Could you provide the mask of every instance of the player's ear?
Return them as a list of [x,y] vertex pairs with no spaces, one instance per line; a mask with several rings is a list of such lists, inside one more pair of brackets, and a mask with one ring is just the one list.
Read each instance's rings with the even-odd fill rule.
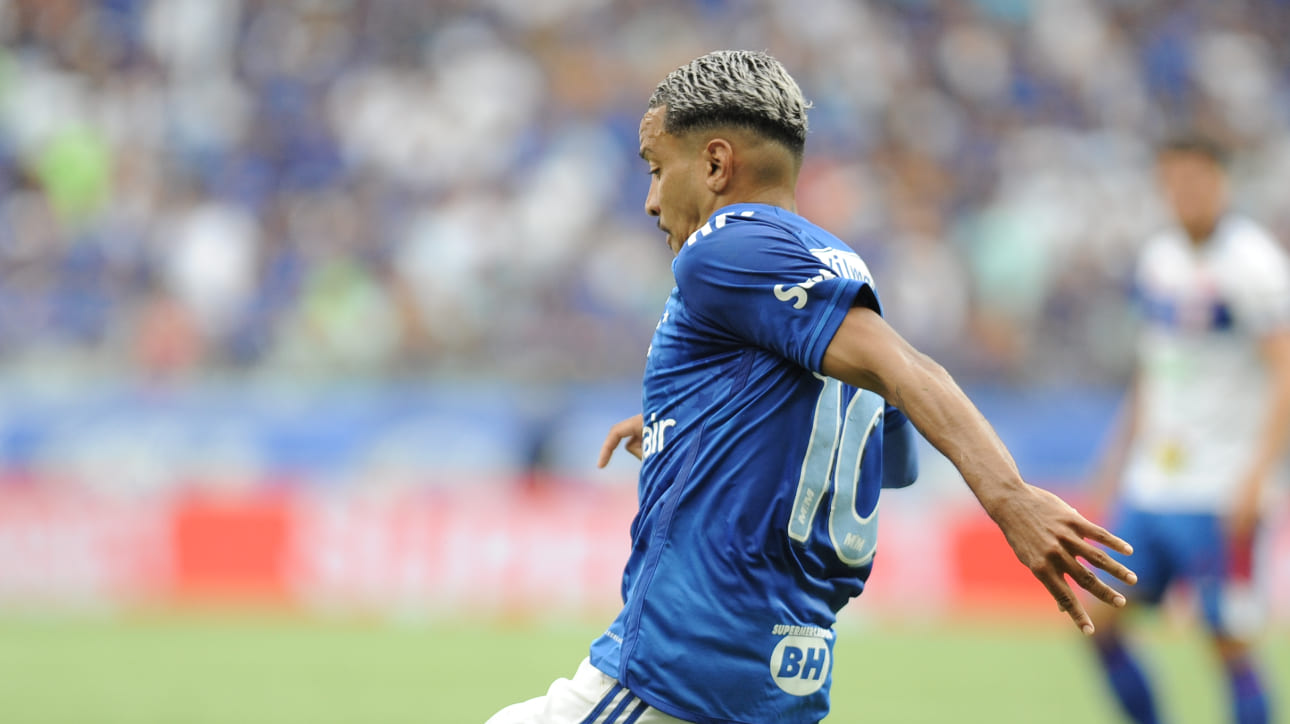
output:
[[729,183],[733,169],[733,149],[729,141],[721,138],[714,138],[708,141],[704,149],[705,161],[707,165],[706,185],[713,193],[720,193],[724,192]]

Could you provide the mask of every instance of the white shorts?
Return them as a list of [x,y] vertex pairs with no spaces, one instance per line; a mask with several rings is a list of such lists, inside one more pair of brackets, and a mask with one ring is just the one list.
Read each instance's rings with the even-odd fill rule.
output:
[[585,657],[572,680],[560,678],[551,685],[546,695],[506,707],[487,720],[486,724],[684,724],[683,720],[676,719],[647,705],[618,682],[593,666]]

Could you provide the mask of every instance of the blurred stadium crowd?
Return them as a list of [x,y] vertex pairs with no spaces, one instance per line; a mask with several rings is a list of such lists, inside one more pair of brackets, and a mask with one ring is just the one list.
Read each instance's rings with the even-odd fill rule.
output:
[[[1131,355],[1131,314],[1125,298],[1133,249],[1165,219],[1151,180],[1151,142],[1173,125],[1194,124],[1232,146],[1239,203],[1290,242],[1290,0],[122,0],[0,0],[0,607],[22,600],[132,601],[165,592],[197,596],[235,589],[321,602],[480,610],[506,602],[566,606],[612,594],[634,500],[627,484],[639,468],[624,454],[599,473],[592,464],[607,426],[638,409],[645,349],[672,284],[670,251],[642,207],[649,181],[638,155],[637,125],[653,87],[672,68],[716,47],[764,48],[784,61],[814,104],[799,197],[802,212],[854,244],[870,264],[892,323],[965,382],[1032,481],[1078,485],[1114,407]],[[893,564],[877,595],[940,606],[1000,579],[959,565],[954,550],[992,568],[974,532],[979,512],[947,463],[924,454],[922,482],[884,507],[885,529],[914,564]]]
[[633,378],[671,281],[668,250],[641,208],[648,180],[636,158],[638,120],[655,82],[676,65],[717,46],[764,48],[785,61],[815,104],[800,192],[803,212],[855,244],[869,261],[895,326],[968,381],[1115,380],[1129,360],[1125,282],[1134,246],[1163,219],[1150,180],[1151,140],[1177,123],[1198,126],[1233,146],[1240,204],[1290,240],[1290,3],[1282,1],[1048,0],[814,0],[805,4],[756,0],[7,0],[0,13],[0,368],[146,378],[239,374],[333,378],[503,377],[537,381]]

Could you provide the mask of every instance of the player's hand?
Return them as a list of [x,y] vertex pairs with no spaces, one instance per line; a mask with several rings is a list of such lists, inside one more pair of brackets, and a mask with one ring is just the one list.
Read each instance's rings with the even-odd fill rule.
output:
[[643,415],[639,414],[616,423],[611,427],[601,449],[598,461],[598,467],[603,468],[607,465],[620,442],[626,438],[625,449],[639,460],[642,456],[643,432]]
[[1248,540],[1253,535],[1259,519],[1262,500],[1262,479],[1250,476],[1242,482],[1237,491],[1233,506],[1227,517],[1226,524],[1228,534],[1232,540],[1237,541]]
[[1127,601],[1123,595],[1100,580],[1080,559],[1093,565],[1130,584],[1136,583],[1137,575],[1089,540],[1105,545],[1123,554],[1132,554],[1132,548],[1128,543],[1089,521],[1059,497],[1043,489],[1027,485],[1023,494],[1010,496],[990,512],[1019,559],[1049,591],[1062,611],[1066,612],[1085,634],[1093,634],[1094,627],[1091,619],[1068,583],[1067,578],[1099,599],[1116,607],[1123,607]]

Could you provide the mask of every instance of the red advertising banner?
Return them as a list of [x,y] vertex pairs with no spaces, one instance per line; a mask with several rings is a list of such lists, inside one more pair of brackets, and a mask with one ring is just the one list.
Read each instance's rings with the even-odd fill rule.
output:
[[59,603],[78,604],[96,603],[119,604],[163,595],[171,587],[173,550],[168,535],[174,509],[168,504],[103,498],[81,491],[63,493],[30,489],[9,489],[0,494],[0,602],[19,605]]
[[296,507],[288,556],[291,588],[301,600],[329,605],[386,606],[500,612],[545,608],[568,609],[613,607],[617,594],[617,582],[629,549],[628,529],[635,509],[632,497],[621,492],[576,486],[519,493],[506,488],[478,493],[441,494],[408,500],[306,500]]
[[[129,501],[21,486],[0,492],[0,606],[62,604],[74,606],[239,601],[269,602],[304,609],[388,612],[402,615],[612,612],[618,604],[620,574],[629,549],[628,530],[636,508],[630,487],[559,485],[525,487],[492,484],[475,488],[370,497],[308,493],[204,495]],[[989,611],[1052,611],[1044,590],[1017,561],[993,524],[971,503],[929,503],[928,496],[892,496],[884,500],[879,548],[874,571],[860,605],[850,607],[848,615],[888,614],[917,615]],[[1290,612],[1290,519],[1272,528],[1264,553],[1273,612]]]

